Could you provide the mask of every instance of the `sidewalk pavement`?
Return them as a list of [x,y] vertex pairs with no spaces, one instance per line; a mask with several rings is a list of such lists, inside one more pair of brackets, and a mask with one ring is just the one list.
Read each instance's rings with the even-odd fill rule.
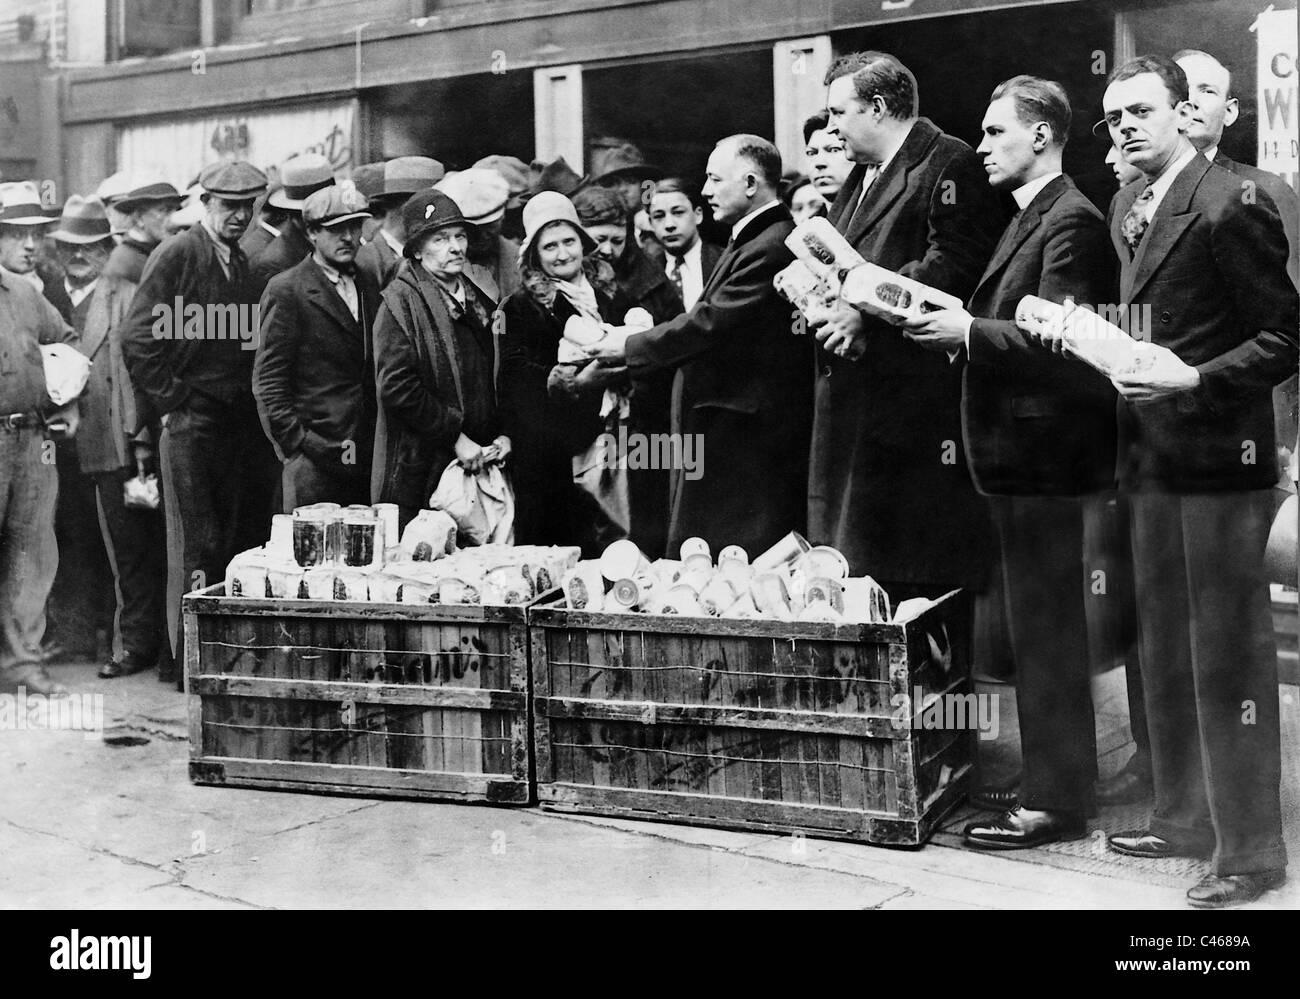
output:
[[[1014,909],[1183,909],[1187,881],[1152,869],[1077,860],[1088,848],[989,855],[961,848],[951,821],[933,843],[919,850],[888,849],[844,842],[549,813],[542,810],[391,801],[193,786],[189,783],[186,698],[147,674],[101,682],[85,663],[51,670],[78,693],[103,694],[104,733],[0,730],[0,908],[410,908],[475,907]],[[1289,849],[1296,857],[1300,828],[1296,806],[1296,747],[1300,742],[1300,700],[1294,687],[1283,687]],[[1108,674],[1098,694],[1099,733],[1111,730],[1102,771],[1115,770],[1129,753],[1113,736],[1114,674]],[[1014,705],[1005,706],[992,769],[1006,769],[1015,752]],[[1299,875],[1252,906],[1261,909],[1300,909]]]

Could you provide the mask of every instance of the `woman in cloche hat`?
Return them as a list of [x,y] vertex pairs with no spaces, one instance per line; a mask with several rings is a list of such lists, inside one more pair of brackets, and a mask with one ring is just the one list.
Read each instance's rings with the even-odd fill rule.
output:
[[560,363],[560,344],[570,317],[581,316],[595,323],[621,324],[628,305],[619,292],[607,293],[597,269],[610,270],[595,255],[595,244],[580,225],[574,204],[559,192],[541,191],[528,200],[523,213],[525,236],[519,253],[523,285],[501,305],[501,394],[508,423],[506,431],[515,443],[516,535],[518,543],[581,544],[586,554],[597,554],[610,542],[626,535],[628,526],[606,512],[590,492],[575,486],[575,456],[582,456],[609,425],[601,412],[606,389],[626,391],[630,386],[625,367],[601,367],[594,363]]

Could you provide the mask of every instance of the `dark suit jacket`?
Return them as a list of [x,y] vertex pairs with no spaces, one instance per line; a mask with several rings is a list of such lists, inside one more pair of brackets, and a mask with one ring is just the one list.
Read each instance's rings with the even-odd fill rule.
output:
[[1275,437],[1271,389],[1296,371],[1298,357],[1297,294],[1286,273],[1287,248],[1278,212],[1271,199],[1261,192],[1250,205],[1242,198],[1241,179],[1198,155],[1181,171],[1161,201],[1134,256],[1119,234],[1122,221],[1142,185],[1130,185],[1118,193],[1111,207],[1111,236],[1121,262],[1119,303],[1150,310],[1149,329],[1131,331],[1168,348],[1201,373],[1198,388],[1149,404],[1119,403],[1121,485],[1132,490],[1191,493],[1269,488],[1276,480]]
[[250,279],[254,293],[260,298],[271,278],[295,266],[312,253],[312,247],[306,236],[291,223],[286,222],[279,236],[272,240],[255,256],[249,256]]
[[393,279],[404,259],[393,251],[380,233],[376,232],[373,239],[361,247],[356,256],[356,264],[358,269],[366,271],[381,290]]
[[[940,586],[981,586],[991,555],[991,529],[985,504],[972,486],[961,444],[961,369],[942,354],[919,347],[890,324],[868,319],[869,338],[864,358],[856,362],[819,352],[809,491],[809,529],[812,542],[833,545],[845,554],[854,575],[869,574],[881,581]],[[855,166],[830,211],[829,219],[864,258],[966,300],[973,290],[1004,227],[1001,209],[981,164],[969,146],[920,118],[855,212],[865,168]]]
[[701,475],[684,468],[675,469],[668,546],[670,554],[688,537],[701,536],[716,550],[734,543],[757,555],[790,531],[804,529],[811,390],[807,340],[793,335],[791,310],[773,289],[773,277],[794,259],[784,241],[794,228],[788,209],[777,203],[753,218],[721,256],[693,310],[628,339],[627,360],[633,378],[671,369],[680,370],[674,393],[674,425],[703,444]]
[[1059,304],[1068,296],[1093,308],[1115,301],[1115,262],[1103,216],[1065,175],[1050,181],[1013,220],[1000,241],[967,307],[973,316],[963,390],[963,428],[972,477],[981,492],[993,495],[1080,495],[1113,488],[1115,473],[1115,392],[1109,380],[1083,362],[1054,354],[1013,322],[1017,304],[1024,295],[1036,295]]
[[239,245],[250,261],[260,254],[276,237],[264,227],[260,223],[255,217],[239,241]]
[[[360,322],[353,319],[345,303],[316,262],[311,257],[270,280],[260,304],[260,339],[253,370],[253,389],[262,423],[282,462],[300,452],[335,473],[370,479],[376,412],[372,339],[375,318],[379,305],[379,290],[364,272],[355,273]],[[341,444],[353,441],[353,464],[342,464]]]
[[1300,234],[1296,231],[1300,225],[1300,199],[1292,188],[1276,174],[1238,162],[1220,153],[1213,160],[1214,164],[1246,180],[1250,180],[1271,198],[1279,212],[1288,244],[1288,272],[1294,285],[1300,283]]
[[[232,326],[251,320],[257,300],[248,281],[240,283],[225,276],[210,236],[200,223],[185,231],[168,238],[150,255],[122,330],[122,350],[135,389],[159,415],[169,413],[196,391],[223,404],[252,404],[251,377],[256,329],[250,327],[247,340],[228,332]],[[162,320],[152,312],[158,304],[173,312],[178,296],[184,305],[229,304],[247,307],[235,324],[227,323],[227,339],[181,339],[182,316],[174,316],[172,338],[154,336],[154,325]]]

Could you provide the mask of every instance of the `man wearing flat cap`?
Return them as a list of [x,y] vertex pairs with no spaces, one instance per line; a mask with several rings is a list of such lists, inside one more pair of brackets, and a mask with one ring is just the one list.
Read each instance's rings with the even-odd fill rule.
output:
[[283,221],[278,227],[280,233],[255,256],[250,257],[250,271],[254,291],[259,298],[270,278],[293,267],[311,253],[312,247],[305,234],[301,213],[304,199],[312,193],[335,184],[332,167],[325,157],[317,153],[304,153],[291,158],[279,167],[281,186],[267,194],[266,205],[283,213]]
[[204,214],[199,223],[165,241],[149,260],[125,322],[121,344],[135,390],[162,419],[160,446],[168,554],[168,617],[176,663],[184,662],[179,611],[182,592],[222,578],[231,555],[264,542],[280,467],[260,425],[251,385],[257,323],[255,298],[239,241],[251,220],[253,203],[268,183],[264,174],[245,161],[213,163],[200,174]]
[[147,407],[139,405],[122,352],[122,327],[149,256],[166,238],[169,219],[183,201],[179,190],[161,177],[142,178],[116,205],[127,232],[110,255],[99,280],[82,338],[82,349],[92,360],[91,376],[82,398],[82,424],[78,436],[82,471],[93,477],[102,533],[116,584],[117,599],[112,658],[100,671],[101,678],[113,678],[156,667],[161,680],[175,679],[167,627],[166,604],[166,550],[162,509],[126,505],[124,483],[137,475],[157,474],[156,426],[151,426]]
[[510,195],[508,184],[496,170],[472,168],[446,175],[436,186],[456,202],[468,226],[468,262],[465,271],[467,277],[486,292],[496,305],[502,302],[521,286],[518,262],[519,244],[502,236],[502,222]]
[[439,161],[423,156],[404,156],[384,162],[382,178],[374,179],[374,190],[361,190],[369,199],[371,213],[382,220],[380,228],[372,239],[362,247],[357,256],[357,266],[368,273],[382,290],[396,274],[403,260],[403,249],[406,237],[401,207],[414,194],[431,188],[445,177],[445,169]]
[[505,238],[518,244],[523,235],[522,218],[522,209],[529,193],[531,176],[529,164],[513,156],[494,154],[483,158],[473,164],[473,168],[494,170],[506,181],[509,194],[501,226],[501,233]]
[[306,199],[301,214],[313,251],[303,262],[271,279],[260,303],[261,335],[253,371],[253,387],[262,423],[283,464],[282,481],[284,510],[319,502],[368,504],[375,423],[375,390],[372,336],[380,291],[372,278],[354,266],[363,221],[369,217],[365,198],[351,186],[336,186],[317,191]]

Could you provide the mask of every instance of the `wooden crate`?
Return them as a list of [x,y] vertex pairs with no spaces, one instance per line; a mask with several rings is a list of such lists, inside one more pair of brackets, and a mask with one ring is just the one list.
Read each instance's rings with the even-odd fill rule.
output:
[[222,583],[184,596],[184,618],[191,749],[190,776],[195,783],[356,795],[521,804],[530,802],[528,722],[528,647],[525,608],[227,598]]
[[568,611],[560,599],[529,608],[533,679],[534,746],[538,801],[545,809],[843,838],[888,845],[919,846],[968,789],[974,755],[974,729],[917,728],[935,694],[970,695],[968,626],[957,611],[966,602],[954,591],[907,625],[797,624]]

